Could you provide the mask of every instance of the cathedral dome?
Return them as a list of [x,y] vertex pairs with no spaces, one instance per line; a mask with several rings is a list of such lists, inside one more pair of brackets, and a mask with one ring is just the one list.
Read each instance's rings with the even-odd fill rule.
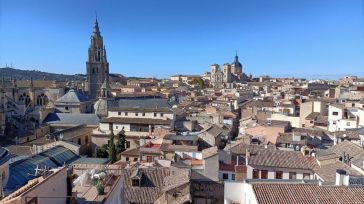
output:
[[107,116],[108,110],[108,103],[107,99],[101,98],[94,104],[94,106],[95,114],[99,117],[103,117]]
[[242,64],[239,62],[237,52],[236,55],[234,59],[234,61],[231,65],[236,68],[242,68]]

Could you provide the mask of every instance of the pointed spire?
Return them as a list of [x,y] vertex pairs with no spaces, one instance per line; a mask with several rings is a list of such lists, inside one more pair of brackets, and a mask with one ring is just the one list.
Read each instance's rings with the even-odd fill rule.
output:
[[95,12],[96,13],[96,17],[94,27],[94,31],[92,32],[99,34],[100,33],[98,24],[97,13]]

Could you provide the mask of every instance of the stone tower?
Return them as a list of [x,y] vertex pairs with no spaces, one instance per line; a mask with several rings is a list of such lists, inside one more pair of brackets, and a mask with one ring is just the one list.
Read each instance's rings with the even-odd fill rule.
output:
[[237,52],[236,50],[236,54],[234,60],[234,61],[231,65],[231,69],[233,74],[238,75],[242,74],[243,73],[243,69],[242,64],[239,62]]
[[86,87],[85,87],[87,95],[89,96],[91,100],[97,99],[100,94],[101,87],[105,79],[109,77],[109,64],[107,61],[106,51],[105,47],[103,43],[103,39],[100,32],[97,19],[96,19],[93,30],[93,33],[91,37],[91,42],[90,46],[88,50],[88,59],[86,63],[86,73],[87,71]]

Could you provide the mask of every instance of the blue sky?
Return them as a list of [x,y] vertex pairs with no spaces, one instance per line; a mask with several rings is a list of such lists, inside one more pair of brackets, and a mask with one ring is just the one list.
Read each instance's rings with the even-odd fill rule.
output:
[[345,74],[364,75],[364,0],[358,0],[207,0],[120,0],[116,1],[74,0],[51,1],[47,0],[0,0],[0,67],[11,64],[16,68],[29,69],[68,74],[85,73],[85,63],[96,9],[112,73],[120,73],[128,76],[165,77],[175,74],[201,74],[210,69],[210,65],[214,63],[222,64],[226,62],[232,62],[236,49],[245,72],[257,76],[265,74],[276,76],[298,76],[312,78],[338,77]]

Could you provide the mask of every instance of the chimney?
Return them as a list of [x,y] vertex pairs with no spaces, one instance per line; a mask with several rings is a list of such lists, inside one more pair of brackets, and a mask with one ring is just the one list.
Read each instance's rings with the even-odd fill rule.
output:
[[237,156],[237,162],[235,166],[235,180],[238,181],[244,181],[247,177],[247,166],[245,165],[239,164],[239,156]]
[[248,161],[250,157],[250,152],[248,148],[246,150],[245,160],[245,164],[248,165]]
[[349,176],[347,175],[345,170],[341,169],[337,169],[336,172],[335,184],[336,186],[340,186],[345,185],[343,186],[348,186],[349,182]]

